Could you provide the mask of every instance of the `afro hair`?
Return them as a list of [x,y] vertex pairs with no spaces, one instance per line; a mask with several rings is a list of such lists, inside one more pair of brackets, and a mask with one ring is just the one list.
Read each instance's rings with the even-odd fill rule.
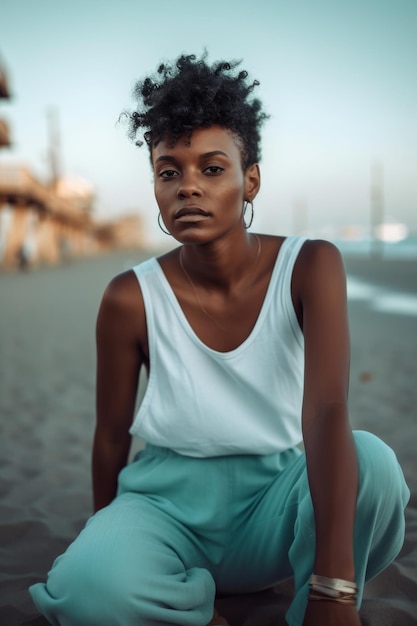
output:
[[198,60],[195,55],[182,55],[174,62],[161,64],[156,73],[136,83],[133,93],[137,103],[136,110],[127,114],[129,125],[129,136],[140,146],[144,142],[138,138],[138,133],[142,130],[143,137],[150,149],[167,136],[174,146],[179,138],[185,135],[190,139],[194,129],[216,125],[220,125],[228,129],[239,138],[242,155],[242,166],[244,170],[260,160],[260,127],[268,116],[262,110],[262,103],[252,95],[254,88],[259,84],[258,80],[248,81],[248,74],[245,70],[235,71],[242,61],[219,61],[210,66],[206,63],[207,52]]

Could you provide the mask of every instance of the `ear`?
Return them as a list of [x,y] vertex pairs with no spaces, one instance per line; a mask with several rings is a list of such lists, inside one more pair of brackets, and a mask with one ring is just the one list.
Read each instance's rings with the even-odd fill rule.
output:
[[259,192],[261,180],[260,179],[260,170],[259,166],[256,162],[248,167],[245,173],[245,200],[252,202],[258,193]]

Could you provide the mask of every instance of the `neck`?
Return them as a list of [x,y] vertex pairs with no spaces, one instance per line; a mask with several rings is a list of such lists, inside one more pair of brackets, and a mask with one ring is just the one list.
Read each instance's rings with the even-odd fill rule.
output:
[[261,251],[261,243],[258,235],[245,233],[243,240],[238,244],[220,240],[206,246],[189,244],[182,247],[180,251],[180,259],[183,270],[189,280],[198,285],[204,285],[228,291],[242,283],[255,271]]
[[221,240],[209,245],[184,245],[180,251],[182,263],[190,276],[195,283],[209,285],[227,290],[237,285],[244,280],[257,264],[261,251],[261,243],[258,235],[246,233],[243,240],[231,243],[227,241]]

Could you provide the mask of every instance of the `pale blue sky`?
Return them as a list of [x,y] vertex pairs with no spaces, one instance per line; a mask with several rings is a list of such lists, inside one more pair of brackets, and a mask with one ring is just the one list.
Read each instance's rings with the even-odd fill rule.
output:
[[14,98],[10,103],[0,102],[0,115],[10,121],[15,146],[1,152],[0,161],[23,161],[42,177],[47,175],[46,151],[47,147],[46,112],[49,107],[57,107],[60,119],[63,174],[88,178],[97,189],[96,215],[110,217],[135,210],[143,213],[153,235],[157,212],[153,198],[152,179],[146,149],[139,150],[128,141],[125,127],[116,124],[121,109],[131,106],[130,92],[136,79],[155,69],[160,60],[177,56],[180,52],[199,53],[207,46],[210,60],[243,58],[242,67],[261,82],[258,92],[272,118],[264,126],[262,167],[263,187],[255,204],[257,229],[285,233],[293,231],[293,207],[299,197],[307,204],[309,225],[313,232],[332,224],[369,223],[370,164],[376,157],[384,163],[386,216],[417,227],[417,0],[256,0],[212,0],[208,2],[119,0],[0,0],[0,55],[8,70]]

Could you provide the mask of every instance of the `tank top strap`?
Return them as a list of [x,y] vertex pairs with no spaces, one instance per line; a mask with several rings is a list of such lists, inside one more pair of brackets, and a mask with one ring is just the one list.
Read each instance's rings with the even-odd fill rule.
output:
[[288,320],[299,345],[303,347],[303,336],[296,315],[293,304],[291,290],[291,285],[294,267],[300,251],[307,239],[306,237],[296,236],[290,236],[285,239],[278,254],[278,270],[273,286],[272,309],[270,313],[272,319],[276,319],[283,312]]
[[306,237],[296,236],[289,236],[284,241],[279,252],[279,258],[280,270],[278,279],[284,286],[288,286],[291,282],[294,266],[299,254],[300,250],[307,239]]

